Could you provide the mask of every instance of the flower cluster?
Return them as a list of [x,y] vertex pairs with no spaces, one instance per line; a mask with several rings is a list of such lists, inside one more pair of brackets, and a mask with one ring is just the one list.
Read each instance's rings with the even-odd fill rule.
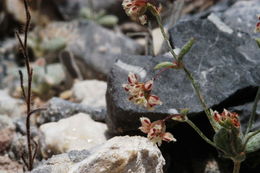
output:
[[128,76],[128,84],[123,84],[123,88],[127,91],[129,95],[128,99],[134,103],[138,105],[140,105],[148,109],[149,110],[153,109],[155,105],[161,105],[162,103],[159,98],[158,96],[152,95],[151,96],[151,92],[153,84],[153,80],[150,80],[144,83],[140,82],[138,82],[138,79],[136,74],[130,72]]
[[224,109],[224,111],[220,114],[216,111],[214,111],[214,115],[213,115],[216,122],[217,122],[222,126],[226,128],[234,127],[236,128],[240,128],[240,123],[239,118],[237,113],[233,112],[229,112],[228,110]]
[[126,12],[126,14],[134,20],[139,22],[144,25],[145,24],[147,23],[147,17],[145,14],[149,6],[152,7],[152,12],[157,13],[161,12],[160,11],[160,7],[156,2],[155,0],[124,0],[122,4],[123,7]]
[[149,119],[145,117],[140,118],[140,119],[142,126],[139,128],[142,132],[147,134],[148,139],[149,139],[154,143],[156,144],[157,143],[159,147],[161,145],[162,141],[170,142],[173,141],[175,142],[176,140],[171,133],[167,132],[166,131],[166,126],[164,121],[163,120],[159,120],[152,123],[151,123],[150,119]]
[[255,30],[255,32],[260,32],[260,15],[257,16],[259,21],[256,25]]

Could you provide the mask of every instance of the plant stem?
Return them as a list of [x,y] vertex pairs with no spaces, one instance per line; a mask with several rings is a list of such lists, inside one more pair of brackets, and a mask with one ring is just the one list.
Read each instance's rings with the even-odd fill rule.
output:
[[166,33],[162,24],[162,21],[160,15],[153,15],[155,16],[160,29],[165,41],[166,41],[168,48],[170,51],[172,55],[175,59],[176,60],[178,60],[178,57],[173,50],[172,46],[171,45],[168,37]]
[[200,103],[202,106],[210,122],[210,123],[215,130],[217,129],[217,128],[213,122],[213,118],[212,120],[211,115],[210,110],[209,110],[207,105],[200,91],[200,88],[198,84],[195,80],[192,75],[187,68],[183,65],[183,69],[185,72],[187,76],[191,82],[196,94],[197,94],[197,95],[199,99]]
[[31,17],[27,0],[23,0],[26,14],[26,21],[24,35],[24,40],[23,42],[18,32],[16,32],[17,37],[19,42],[22,49],[22,52],[25,59],[25,63],[27,71],[28,81],[27,97],[25,91],[23,84],[23,75],[21,71],[19,73],[20,75],[21,85],[23,96],[25,99],[25,100],[27,107],[26,127],[27,144],[28,150],[28,162],[27,164],[24,158],[24,160],[27,167],[30,172],[33,168],[33,158],[31,140],[30,124],[31,106],[31,87],[32,83],[33,71],[30,65],[28,53],[27,43],[27,39],[30,25]]
[[248,122],[248,123],[245,135],[249,133],[252,127],[256,117],[256,113],[257,105],[260,99],[260,87],[259,85],[258,89],[254,102],[250,118]]
[[201,137],[201,138],[209,144],[217,149],[218,149],[225,153],[225,151],[220,148],[217,146],[216,146],[214,142],[213,142],[205,136],[203,132],[191,121],[189,119],[184,122],[187,122]]
[[234,162],[233,173],[239,173],[240,169],[241,163],[240,161],[232,161]]
[[[194,88],[197,95],[199,99],[200,103],[202,106],[209,120],[211,125],[214,129],[216,132],[217,127],[214,125],[213,120],[211,117],[211,115],[210,110],[209,110],[207,105],[200,91],[200,87],[199,86],[195,80],[192,75],[184,65],[183,64],[183,69],[185,72],[187,76],[191,82],[193,87]],[[172,55],[175,59],[176,60],[178,60],[178,56],[175,54],[171,45],[168,37],[166,33],[162,24],[161,18],[160,15],[154,15],[156,18],[157,22],[159,26],[163,36]]]

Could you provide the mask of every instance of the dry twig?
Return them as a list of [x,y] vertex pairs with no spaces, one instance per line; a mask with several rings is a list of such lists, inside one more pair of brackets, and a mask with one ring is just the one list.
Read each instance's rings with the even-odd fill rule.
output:
[[30,119],[31,115],[35,113],[46,109],[38,109],[31,111],[31,88],[32,84],[33,70],[30,65],[28,53],[27,42],[28,35],[31,19],[31,17],[27,0],[24,0],[24,4],[26,15],[26,21],[24,33],[24,40],[22,40],[18,32],[15,33],[17,37],[20,44],[22,53],[24,57],[26,66],[28,79],[27,87],[27,95],[26,93],[23,81],[23,75],[22,71],[19,71],[20,79],[20,83],[22,91],[23,96],[26,102],[27,108],[26,127],[27,144],[28,150],[28,163],[26,160],[23,153],[22,159],[25,165],[29,171],[33,169],[33,164],[36,154],[38,146],[38,145],[34,140],[33,142],[35,146],[34,153],[32,153],[31,135],[30,128]]

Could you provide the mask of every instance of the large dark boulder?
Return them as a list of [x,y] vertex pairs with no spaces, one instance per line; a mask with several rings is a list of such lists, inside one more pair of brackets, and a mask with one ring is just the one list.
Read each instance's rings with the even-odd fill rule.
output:
[[260,1],[258,0],[253,0],[251,1],[238,1],[232,6],[222,14],[222,19],[223,17],[224,22],[234,29],[241,32],[246,32],[253,36],[256,36],[259,35],[254,33],[255,26],[258,20],[257,21],[257,16],[259,13],[260,5]]
[[93,22],[80,21],[67,25],[70,25],[66,27],[74,27],[75,34],[77,39],[73,41],[68,43],[67,49],[72,52],[76,59],[77,63],[84,78],[92,78],[105,79],[109,72],[112,66],[115,61],[115,56],[121,54],[139,54],[144,50],[139,44],[127,37],[120,33],[116,33],[104,28]]
[[[252,101],[256,93],[256,88],[260,83],[260,59],[259,50],[256,43],[246,34],[239,35],[235,32],[230,34],[219,30],[220,29],[208,20],[197,20],[179,23],[170,31],[171,39],[174,43],[176,47],[182,47],[192,36],[196,39],[195,45],[187,55],[184,60],[186,67],[190,70],[201,87],[203,95],[209,107],[220,111],[224,108],[243,104],[247,102]],[[201,117],[196,115],[201,114],[203,110],[189,80],[187,78],[182,70],[170,70],[162,74],[155,83],[153,92],[161,98],[163,105],[159,106],[153,111],[148,111],[133,104],[127,100],[127,94],[122,88],[122,84],[127,83],[127,76],[130,71],[141,74],[144,81],[149,80],[156,73],[152,68],[159,62],[171,60],[163,57],[125,56],[120,56],[111,71],[108,82],[107,97],[107,106],[108,110],[107,123],[110,131],[117,133],[127,132],[137,130],[139,124],[139,117],[143,116],[151,118],[152,120],[161,119],[166,115],[173,112],[177,109],[186,108],[190,108],[190,113],[195,119]]]
[[[260,84],[260,60],[259,49],[253,39],[247,34],[240,34],[225,27],[213,24],[214,18],[210,20],[198,20],[182,22],[178,24],[170,31],[171,39],[177,48],[182,47],[192,36],[197,40],[194,46],[184,59],[186,66],[192,73],[200,85],[204,97],[209,107],[215,110],[221,111],[225,108],[239,112],[241,117],[243,129],[245,128],[245,122],[249,115],[247,108],[243,106],[245,103],[253,101],[256,94],[257,88]],[[108,113],[106,119],[107,124],[110,131],[116,133],[121,133],[136,134],[140,125],[139,118],[143,116],[148,117],[152,120],[162,119],[167,115],[181,108],[190,108],[189,118],[211,139],[213,135],[213,131],[194,92],[190,82],[187,78],[182,70],[169,70],[163,73],[155,82],[153,92],[161,98],[163,105],[159,106],[153,111],[148,111],[135,105],[127,100],[127,94],[122,88],[122,84],[126,83],[129,70],[140,75],[142,81],[148,80],[157,73],[152,68],[159,62],[173,60],[165,57],[128,56],[120,56],[111,71],[108,82],[107,97],[107,107]],[[166,160],[166,172],[174,172],[178,173],[187,172],[205,172],[208,165],[215,164],[219,172],[225,173],[232,171],[232,162],[226,159],[220,158],[216,150],[201,139],[197,133],[185,123],[174,123],[171,121],[167,123],[167,131],[172,132],[177,141],[176,143],[163,143],[161,150]],[[242,165],[241,172],[253,172],[259,169],[250,165],[259,166],[255,158],[260,156],[249,156],[249,162],[246,162]]]
[[[48,40],[48,38],[59,39],[64,41],[66,46],[66,53],[60,53],[59,56],[66,68],[72,77],[79,76],[84,79],[89,78],[101,79],[105,80],[115,60],[116,55],[123,54],[139,54],[143,51],[143,47],[133,40],[119,32],[114,32],[103,27],[93,22],[85,20],[79,20],[81,21],[65,22],[54,22],[50,24],[43,30],[41,32],[43,36],[42,40]],[[57,56],[53,56],[53,58],[57,58]]]

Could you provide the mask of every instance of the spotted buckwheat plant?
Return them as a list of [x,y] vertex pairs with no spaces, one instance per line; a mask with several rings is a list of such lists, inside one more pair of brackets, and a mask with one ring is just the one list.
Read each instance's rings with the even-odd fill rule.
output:
[[147,23],[147,17],[146,13],[148,8],[150,8],[151,9],[153,13],[159,13],[161,9],[161,7],[159,3],[155,0],[124,0],[122,4],[123,7],[126,12],[127,15],[134,20],[141,23],[143,25]]
[[143,82],[139,82],[138,79],[137,75],[131,72],[130,72],[128,76],[128,84],[124,84],[122,85],[125,90],[126,91],[127,91],[129,95],[128,99],[133,102],[133,103],[144,107],[148,109],[148,110],[152,110],[156,105],[161,105],[162,103],[159,97],[155,95],[152,95],[151,93],[153,85],[154,80],[150,80],[144,83]]
[[225,128],[230,128],[234,127],[236,128],[240,128],[240,123],[238,114],[234,112],[229,112],[228,110],[224,109],[224,111],[220,114],[216,111],[214,111],[214,115],[213,115],[216,122],[218,123]]
[[[253,123],[256,118],[256,112],[257,104],[260,99],[260,86],[259,86],[254,103],[252,111],[245,133],[242,132],[238,114],[234,112],[230,112],[226,109],[221,113],[209,109],[201,92],[199,85],[185,65],[183,61],[184,56],[187,54],[192,47],[196,39],[192,38],[181,48],[180,54],[176,54],[173,50],[172,46],[162,24],[159,5],[156,0],[124,0],[122,5],[128,16],[135,20],[144,24],[147,22],[146,12],[149,11],[155,18],[158,24],[170,52],[174,58],[172,62],[162,62],[156,65],[154,69],[156,70],[160,70],[153,79],[143,83],[138,81],[137,75],[133,73],[128,74],[128,84],[123,84],[123,88],[127,91],[129,96],[128,99],[134,103],[148,109],[154,108],[154,106],[162,104],[159,97],[151,94],[152,88],[156,78],[163,72],[170,69],[177,70],[183,70],[187,77],[190,81],[208,119],[210,124],[215,132],[212,140],[207,137],[188,117],[189,109],[182,109],[179,114],[170,115],[161,120],[151,122],[149,118],[145,117],[140,117],[141,125],[140,130],[147,135],[147,138],[160,146],[163,141],[171,142],[171,141],[175,142],[176,140],[171,133],[166,132],[166,126],[165,122],[168,120],[173,120],[182,123],[186,123],[192,127],[205,142],[214,147],[221,152],[223,156],[232,160],[234,164],[233,173],[239,173],[240,165],[246,158],[246,154],[260,150],[260,130],[251,132]],[[259,21],[256,25],[255,31],[260,33],[260,16],[258,16]],[[258,43],[260,48],[260,40],[259,38]]]
[[150,119],[145,117],[141,117],[140,119],[142,126],[139,128],[142,132],[147,134],[148,139],[150,139],[153,143],[157,144],[156,143],[160,146],[163,140],[164,141],[169,142],[173,141],[175,142],[176,140],[171,133],[167,132],[166,133],[166,128],[165,121],[161,120],[158,120],[151,123]]

